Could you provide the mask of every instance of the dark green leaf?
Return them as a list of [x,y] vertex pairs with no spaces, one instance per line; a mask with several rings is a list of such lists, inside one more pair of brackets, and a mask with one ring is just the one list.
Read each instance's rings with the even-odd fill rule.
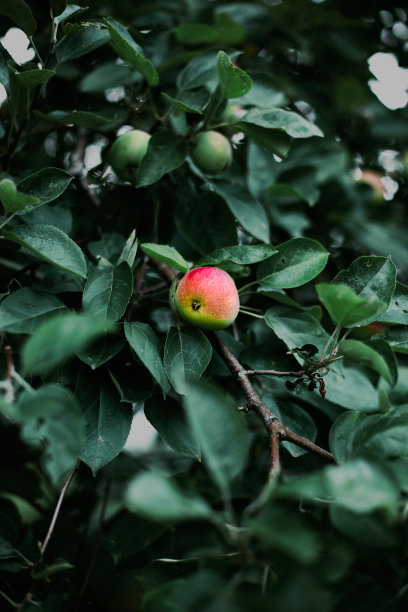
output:
[[120,453],[128,438],[132,422],[132,410],[129,404],[121,402],[120,397],[111,383],[104,382],[100,387],[99,392],[92,388],[92,393],[86,393],[79,397],[85,410],[84,414],[85,424],[85,439],[81,454],[81,458],[91,469],[94,475]]
[[199,23],[185,23],[180,25],[175,28],[175,34],[178,41],[187,45],[214,44],[221,44],[225,46],[239,44],[245,37],[245,29],[230,19],[228,15],[221,13],[218,18],[215,24],[210,25]]
[[188,148],[185,141],[178,141],[172,132],[162,131],[152,136],[149,142],[148,149],[140,164],[137,173],[137,187],[150,185],[158,181],[161,177],[177,168],[184,163],[188,152]]
[[18,190],[38,200],[37,206],[46,204],[53,201],[62,195],[74,178],[72,175],[58,168],[48,167],[28,176],[18,183]]
[[0,330],[4,332],[17,333],[33,333],[36,328],[47,319],[54,316],[58,313],[63,313],[67,311],[66,307],[60,299],[55,296],[44,293],[36,293],[27,287],[15,291],[3,300],[0,305]]
[[314,240],[306,238],[294,238],[276,247],[277,253],[270,258],[264,261],[258,266],[257,273],[257,277],[263,290],[297,287],[307,283],[320,273],[326,265],[329,255],[325,248],[318,242]]
[[172,483],[170,479],[157,473],[151,472],[146,472],[137,476],[130,482],[126,494],[126,504],[129,510],[146,517],[159,521],[201,520],[211,518],[211,510],[204,500],[195,495],[183,493]]
[[[183,91],[197,88],[203,86],[209,87],[213,83],[214,89],[218,82],[217,61],[218,50],[208,50],[193,58],[179,73],[177,79],[177,86],[180,92]],[[228,55],[232,62],[239,56],[239,51],[228,51]]]
[[167,335],[164,351],[164,367],[167,375],[174,389],[181,394],[185,394],[189,383],[199,380],[201,376],[211,360],[212,352],[211,344],[201,330],[186,326],[171,326]]
[[162,96],[175,108],[183,111],[189,113],[202,114],[210,101],[210,93],[204,88],[199,88],[195,90],[190,90],[180,94],[177,98],[174,98],[163,92],[162,91]]
[[67,111],[55,110],[49,113],[43,113],[35,110],[35,116],[44,121],[51,123],[62,124],[66,125],[71,124],[81,127],[89,128],[94,130],[103,129],[111,129],[122,124],[123,122],[123,116],[119,113],[112,116],[108,116],[98,113],[79,110]]
[[385,359],[375,349],[368,345],[357,340],[343,340],[339,345],[338,354],[343,355],[356,362],[369,367],[377,371],[390,385],[394,384],[389,367]]
[[396,327],[387,329],[384,338],[389,344],[393,351],[405,354],[408,354],[408,328],[405,327],[403,328]]
[[24,193],[19,192],[14,182],[10,179],[3,179],[0,183],[0,200],[6,213],[12,213],[20,211],[31,210],[38,204],[38,198],[33,197]]
[[343,270],[339,272],[332,282],[334,284],[345,284],[350,286],[360,298],[366,299],[373,298],[384,301],[388,305],[390,302],[396,286],[396,268],[390,257],[386,257],[364,256],[357,259],[353,262],[347,270]]
[[386,312],[379,317],[380,320],[389,323],[393,323],[405,325],[408,325],[408,286],[404,285],[401,283],[397,282],[394,292],[390,301]]
[[152,63],[143,56],[141,48],[133,39],[129,33],[128,29],[120,23],[112,18],[109,17],[104,19],[110,33],[112,46],[120,57],[128,62],[145,77],[150,86],[154,86],[158,84],[159,80],[158,74]]
[[387,308],[387,303],[375,297],[363,298],[358,296],[355,291],[345,284],[317,284],[316,288],[320,301],[324,304],[334,322],[343,327],[352,327],[357,325],[366,324],[378,318]]
[[126,337],[130,345],[139,358],[162,388],[164,393],[170,390],[170,386],[164,368],[162,358],[162,346],[160,341],[156,334],[148,324],[136,322],[125,322],[124,328]]
[[169,446],[178,452],[188,457],[200,460],[201,456],[200,448],[197,441],[194,437],[190,427],[187,422],[182,407],[176,401],[170,398],[161,401],[154,396],[145,402],[144,410],[147,419]]
[[33,69],[31,64],[22,67],[16,66],[11,62],[8,63],[9,73],[9,93],[8,104],[13,117],[17,117],[28,114],[34,97],[36,88],[46,83],[55,75],[54,71],[47,69]]
[[55,384],[44,385],[34,392],[24,394],[18,408],[19,417],[24,424],[22,432],[25,440],[32,442],[42,443],[45,437],[46,443],[44,451],[44,465],[53,482],[57,483],[73,468],[81,450],[84,433],[83,415],[76,399],[69,390]]
[[330,448],[337,462],[342,463],[353,455],[353,441],[359,424],[367,419],[367,415],[356,412],[345,412],[338,417],[331,428],[329,440]]
[[269,243],[269,224],[267,216],[261,204],[253,198],[247,189],[226,180],[219,180],[212,184],[214,191],[220,195],[225,201],[229,209],[243,228],[256,238],[266,243]]
[[133,274],[128,264],[124,262],[118,266],[106,265],[100,264],[92,269],[89,274],[84,288],[83,299],[83,307],[84,311],[103,320],[117,321],[123,316],[133,291]]
[[91,315],[70,313],[61,315],[43,323],[38,327],[23,347],[22,357],[24,366],[27,371],[34,374],[48,372],[67,361],[84,348],[99,336],[113,328],[106,321],[100,320]]
[[267,110],[254,108],[249,111],[241,120],[241,122],[255,125],[263,128],[280,130],[285,132],[293,138],[306,138],[314,136],[323,136],[323,134],[317,126],[305,119],[300,115],[291,111],[288,111],[277,108]]
[[123,337],[117,337],[105,335],[104,337],[100,338],[90,346],[78,352],[77,353],[78,358],[94,370],[108,361],[118,353],[123,348],[125,341]]
[[55,49],[56,60],[60,63],[79,58],[95,50],[110,40],[110,33],[105,29],[100,29],[91,25],[67,35],[58,43]]
[[166,245],[162,245],[151,243],[142,243],[140,247],[142,251],[158,260],[171,266],[185,273],[189,268],[188,264],[179,252],[173,247]]
[[241,69],[234,66],[226,53],[220,50],[217,57],[217,67],[222,95],[226,98],[238,98],[246,94],[252,88],[252,81],[248,74]]
[[269,244],[250,245],[242,244],[218,249],[198,261],[196,265],[199,266],[216,265],[227,261],[231,261],[237,264],[244,265],[252,264],[267,259],[276,252],[276,248]]
[[20,28],[24,31],[27,36],[31,36],[35,32],[37,25],[29,6],[24,0],[2,0],[0,7],[0,13],[8,17]]
[[184,399],[184,403],[191,427],[200,445],[203,457],[214,481],[219,487],[223,495],[228,495],[230,481],[241,472],[246,462],[246,455],[248,447],[247,432],[244,425],[242,414],[238,411],[235,401],[217,388],[203,383],[191,385]]
[[85,258],[81,249],[68,235],[55,226],[43,224],[26,224],[4,232],[5,238],[17,243],[33,252],[35,255],[53,265],[86,279],[87,271],[87,266]]

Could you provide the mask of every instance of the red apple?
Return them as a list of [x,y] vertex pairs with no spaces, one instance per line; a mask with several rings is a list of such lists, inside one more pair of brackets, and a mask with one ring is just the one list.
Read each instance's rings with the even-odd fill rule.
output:
[[174,301],[178,314],[187,322],[196,327],[208,330],[215,330],[222,329],[230,325],[237,316],[240,307],[238,292],[233,279],[229,274],[220,268],[207,266],[196,268],[186,273],[177,286]]

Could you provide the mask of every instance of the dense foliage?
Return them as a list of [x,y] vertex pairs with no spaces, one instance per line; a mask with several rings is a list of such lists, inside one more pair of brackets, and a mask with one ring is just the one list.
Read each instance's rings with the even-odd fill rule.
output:
[[[94,0],[82,5],[17,0],[0,2],[0,38],[14,27],[27,33],[34,59],[18,65],[0,44],[0,78],[8,95],[0,110],[0,279],[1,386],[0,607],[5,610],[85,610],[127,612],[367,611],[407,609],[408,381],[408,288],[406,108],[390,110],[373,94],[376,84],[367,62],[377,52],[392,54],[402,67],[407,58],[408,16],[402,6],[386,0],[259,0],[230,2],[201,0]],[[233,325],[213,334],[177,321],[169,303],[170,283],[193,266],[220,266],[236,280],[242,309]],[[115,174],[110,150],[117,137],[130,129],[149,133],[147,152]],[[230,141],[225,160],[192,154],[200,133],[218,130]],[[127,443],[132,423],[142,412],[158,433],[149,447],[134,449]]]

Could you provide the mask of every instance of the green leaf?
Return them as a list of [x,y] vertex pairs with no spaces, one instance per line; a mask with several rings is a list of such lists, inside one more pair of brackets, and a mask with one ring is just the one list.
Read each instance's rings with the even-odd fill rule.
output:
[[387,311],[378,319],[382,322],[393,323],[405,325],[408,325],[408,286],[401,283],[397,282],[394,292],[388,306]]
[[344,327],[352,327],[357,325],[366,324],[378,318],[387,308],[387,303],[375,297],[370,297],[366,299],[359,297],[350,286],[343,284],[317,284],[316,289],[320,300],[324,305],[335,323]]
[[390,257],[365,256],[357,259],[353,262],[347,270],[341,270],[333,280],[331,284],[345,284],[351,287],[359,297],[364,299],[375,298],[383,301],[389,304],[396,286],[396,268]]
[[67,361],[99,336],[113,329],[104,321],[99,320],[92,315],[70,313],[58,316],[41,324],[25,344],[22,352],[23,362],[25,370],[33,374],[46,373]]
[[169,265],[185,273],[189,270],[189,265],[178,251],[173,247],[166,245],[160,245],[152,243],[142,243],[140,246],[141,250],[148,255],[153,257],[159,261]]
[[218,17],[216,23],[211,25],[200,23],[183,23],[175,28],[174,32],[176,37],[179,42],[188,45],[213,44],[221,44],[225,46],[239,44],[245,38],[246,34],[244,28],[232,21],[228,15],[221,13]]
[[389,411],[386,415],[370,415],[365,419],[360,421],[353,436],[352,447],[353,453],[360,454],[368,451],[377,457],[382,458],[389,458],[408,457],[408,416],[406,412],[406,406],[403,406],[398,409]]
[[164,367],[167,375],[174,389],[181,394],[185,394],[189,383],[199,380],[201,376],[211,360],[212,352],[212,348],[210,342],[201,330],[191,327],[185,327],[173,326],[169,328],[164,349]]
[[283,110],[278,108],[268,109],[261,109],[255,108],[248,111],[246,115],[240,119],[240,122],[255,125],[262,128],[275,129],[283,131],[293,138],[306,138],[316,136],[322,137],[324,135],[317,126],[303,118],[302,116],[294,112]]
[[393,384],[392,376],[388,365],[385,359],[373,348],[367,344],[364,343],[357,340],[344,340],[339,344],[338,351],[338,355],[343,355],[361,364],[369,367],[376,371],[391,385]]
[[384,338],[389,344],[394,352],[408,354],[408,328],[393,328],[387,329],[385,333]]
[[291,288],[300,286],[307,283],[319,274],[323,270],[326,265],[329,255],[325,248],[318,242],[314,240],[306,238],[294,238],[276,247],[277,253],[270,258],[264,261],[258,266],[257,273],[257,278],[261,285],[262,290],[268,290],[280,288]]
[[[214,90],[218,82],[217,60],[218,50],[209,50],[199,54],[190,61],[178,74],[176,83],[179,91],[182,92],[203,86],[208,87],[214,81]],[[232,50],[227,53],[232,62],[239,56],[240,52]]]
[[242,471],[245,465],[248,446],[248,440],[242,414],[237,410],[236,402],[229,396],[216,387],[201,383],[191,385],[184,399],[184,405],[186,409],[189,423],[200,445],[203,458],[214,481],[219,487],[223,495],[228,495],[229,487],[232,479]]
[[68,173],[58,168],[48,167],[26,177],[18,183],[18,190],[38,200],[38,206],[46,204],[53,201],[62,195],[74,178]]
[[6,213],[10,213],[27,210],[31,210],[36,207],[39,199],[23,193],[19,192],[14,182],[10,179],[3,179],[0,183],[0,199]]
[[159,521],[201,520],[210,518],[212,514],[211,510],[204,500],[195,495],[182,493],[170,479],[157,473],[151,472],[144,472],[133,479],[128,486],[126,493],[126,505],[129,510],[148,518]]
[[56,60],[60,63],[73,60],[83,56],[93,51],[103,45],[110,40],[110,33],[105,29],[101,29],[95,26],[91,25],[67,35],[56,45],[55,50]]
[[110,61],[99,64],[90,72],[85,75],[80,81],[78,85],[79,91],[85,93],[103,93],[105,90],[121,86],[129,86],[143,79],[140,74],[134,71],[133,67],[127,64],[117,63],[117,61]]
[[254,141],[263,148],[268,150],[282,158],[283,158],[287,155],[291,145],[291,137],[286,133],[277,129],[269,129],[252,124],[250,123],[240,122],[235,126],[239,129],[243,131],[250,141]]
[[252,86],[252,81],[248,74],[241,69],[234,66],[226,53],[220,50],[217,57],[217,67],[222,95],[226,98],[238,98],[249,92]]
[[107,115],[99,113],[79,110],[66,111],[58,110],[54,110],[49,113],[45,113],[38,111],[34,111],[34,115],[38,118],[46,122],[66,125],[72,124],[81,127],[89,128],[94,130],[103,129],[111,129],[122,124],[123,122],[123,114],[117,112],[112,115]]
[[252,81],[252,86],[249,92],[240,98],[234,100],[234,103],[245,106],[252,106],[268,108],[279,106],[281,106],[287,103],[287,99],[284,93],[278,88],[277,83],[269,73],[260,71],[248,71],[250,77]]
[[195,90],[192,90],[179,94],[177,98],[173,98],[164,92],[161,92],[161,95],[175,108],[188,113],[203,114],[210,100],[210,93],[204,88],[202,87]]
[[83,294],[83,307],[84,311],[103,320],[117,321],[123,316],[133,291],[133,274],[128,264],[124,262],[118,266],[106,265],[99,265],[91,270],[86,281]]
[[0,7],[0,14],[6,15],[8,17],[20,28],[24,31],[27,36],[31,36],[35,31],[37,27],[37,23],[33,17],[30,7],[24,0],[2,0]]
[[136,322],[125,322],[124,327],[126,337],[131,347],[136,353],[139,358],[162,388],[164,393],[169,392],[170,386],[164,368],[162,358],[162,345],[157,335],[148,324]]
[[244,244],[242,245],[236,245],[219,249],[200,259],[196,264],[196,266],[216,265],[228,261],[241,265],[249,265],[267,259],[277,252],[276,248],[269,244],[250,245]]
[[14,228],[9,231],[4,231],[4,237],[32,251],[35,255],[53,265],[86,279],[87,271],[87,266],[85,258],[81,249],[71,238],[61,230],[55,226],[43,224],[26,224]]
[[120,336],[116,337],[106,335],[103,337],[98,339],[88,347],[78,352],[77,353],[78,358],[84,363],[91,367],[94,371],[96,369],[114,357],[123,347],[125,343],[124,338]]
[[33,291],[27,287],[14,291],[0,303],[0,331],[14,333],[25,333],[29,334],[33,333],[38,326],[46,320],[54,316],[58,313],[64,313],[68,310],[61,300],[55,296],[43,293],[38,293]]
[[260,203],[252,197],[249,191],[241,185],[238,185],[226,180],[218,180],[211,184],[214,191],[220,195],[225,201],[228,207],[237,220],[242,226],[246,230],[254,237],[266,243],[269,243],[269,222],[265,211]]
[[[316,440],[317,434],[317,428],[315,423],[311,416],[304,410],[296,404],[287,402],[280,410],[279,416],[284,425],[297,434],[302,436],[313,442]],[[308,452],[308,451],[290,442],[284,441],[283,445],[293,457],[299,457]]]
[[136,257],[138,246],[138,240],[136,237],[136,230],[133,230],[130,235],[126,242],[118,259],[117,263],[118,267],[121,263],[127,263],[132,269]]
[[158,181],[161,177],[177,168],[183,164],[188,154],[188,147],[186,141],[179,141],[172,132],[162,131],[153,135],[149,141],[148,148],[146,153],[141,162],[136,174],[138,187],[150,185]]
[[76,399],[69,390],[55,384],[47,384],[40,387],[37,391],[23,394],[18,407],[18,414],[23,424],[22,435],[26,441],[35,442],[44,447],[44,466],[53,483],[58,483],[74,466],[80,452],[83,441],[84,431],[83,415]]
[[169,397],[164,401],[154,396],[145,401],[144,409],[146,417],[151,424],[158,432],[165,442],[172,448],[183,455],[199,460],[201,459],[201,454],[199,445],[193,434],[189,425],[186,420],[182,407],[176,401]]
[[8,62],[9,74],[9,92],[8,103],[11,114],[15,118],[21,115],[28,115],[35,93],[35,88],[48,82],[55,74],[53,70],[32,68],[32,63],[25,66],[15,66],[13,62]]
[[338,417],[334,423],[330,431],[329,442],[330,448],[337,462],[341,463],[353,456],[353,441],[359,424],[368,418],[367,415],[357,412],[345,412]]
[[112,383],[104,381],[100,386],[99,390],[95,392],[95,385],[82,389],[77,389],[77,393],[84,409],[85,429],[85,438],[80,457],[91,469],[94,475],[120,453],[126,443],[131,427],[133,415],[131,405],[122,402]]
[[54,19],[54,24],[59,25],[68,19],[73,17],[74,15],[78,16],[77,15],[86,11],[88,7],[82,7],[78,5],[72,4],[68,4],[64,10],[58,15]]
[[156,86],[160,80],[158,74],[152,63],[143,56],[141,48],[133,39],[129,33],[128,29],[113,18],[109,17],[104,19],[110,33],[112,46],[120,57],[128,62],[145,77],[150,86]]
[[290,350],[297,347],[301,347],[307,344],[314,344],[321,352],[328,341],[329,336],[325,330],[316,319],[306,312],[299,311],[287,306],[277,305],[267,310],[265,317],[265,322],[283,342],[287,345]]

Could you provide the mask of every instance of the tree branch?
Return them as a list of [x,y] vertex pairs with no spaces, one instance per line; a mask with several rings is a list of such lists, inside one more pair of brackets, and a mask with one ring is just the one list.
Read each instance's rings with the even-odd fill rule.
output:
[[[214,333],[209,333],[210,340],[230,370],[244,394],[247,401],[245,411],[253,410],[262,420],[269,436],[270,452],[270,466],[269,475],[271,479],[280,473],[279,448],[279,441],[287,440],[324,459],[336,463],[333,455],[305,438],[296,434],[287,428],[267,407],[256,392],[249,379],[248,374],[263,373],[273,374],[279,376],[294,376],[298,377],[309,374],[306,369],[299,372],[287,372],[246,370],[219,337]],[[150,257],[150,260],[170,283],[174,280],[175,274],[171,267]]]

